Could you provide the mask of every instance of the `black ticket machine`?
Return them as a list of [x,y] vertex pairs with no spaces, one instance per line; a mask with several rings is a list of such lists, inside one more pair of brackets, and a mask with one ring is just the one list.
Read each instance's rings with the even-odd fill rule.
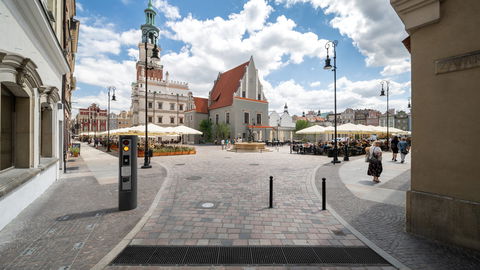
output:
[[137,206],[137,136],[133,135],[121,135],[119,142],[119,210],[122,211],[135,209]]

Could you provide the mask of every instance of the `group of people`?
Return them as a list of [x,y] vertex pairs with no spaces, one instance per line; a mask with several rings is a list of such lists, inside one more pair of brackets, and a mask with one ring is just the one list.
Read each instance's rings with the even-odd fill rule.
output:
[[[368,163],[368,167],[367,174],[373,177],[373,182],[377,183],[381,182],[379,178],[383,170],[382,161],[382,156],[381,141],[374,141],[371,146],[365,149],[366,153],[365,159]],[[392,161],[394,162],[398,161],[397,158],[399,151],[400,153],[401,163],[404,163],[406,155],[408,154],[410,149],[410,145],[407,141],[405,137],[400,139],[395,135],[390,142],[390,147],[392,151]]]

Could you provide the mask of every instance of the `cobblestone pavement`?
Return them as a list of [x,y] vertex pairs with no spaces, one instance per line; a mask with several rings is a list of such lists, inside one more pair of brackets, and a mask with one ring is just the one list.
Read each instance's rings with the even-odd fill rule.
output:
[[[152,177],[143,177],[147,172],[140,172],[139,178],[143,183],[139,185],[138,198],[138,208],[130,211],[118,212],[118,184],[110,184],[100,185],[86,165],[83,158],[70,158],[67,164],[67,174],[63,174],[61,179],[53,184],[43,195],[28,207],[15,219],[0,232],[0,269],[89,269],[111,250],[135,225],[145,213],[164,179],[166,172],[159,166],[148,172]],[[116,174],[117,159],[82,143],[82,153],[87,156],[87,152],[102,156],[104,167],[110,167]]]
[[[480,256],[471,252],[448,246],[409,234],[405,232],[405,210],[403,206],[375,202],[358,198],[349,191],[339,177],[339,170],[340,166],[327,164],[318,169],[316,176],[317,187],[320,187],[322,177],[327,177],[327,202],[340,216],[372,242],[404,264],[412,269],[480,269]],[[410,169],[381,186],[383,188],[405,191],[410,188]],[[364,163],[365,169],[365,174],[368,166]]]
[[[335,218],[327,211],[320,211],[321,201],[311,190],[309,180],[313,175],[313,168],[320,162],[325,162],[325,157],[317,156],[306,159],[304,156],[273,152],[261,153],[236,153],[219,150],[215,147],[201,147],[197,155],[161,158],[162,164],[169,167],[174,179],[151,217],[143,228],[136,236],[132,244],[143,245],[220,245],[224,246],[251,245],[315,245],[360,246],[364,245]],[[269,189],[269,176],[274,176],[274,209],[268,209]]]
[[[312,156],[290,155],[286,146],[279,152],[253,153],[238,153],[222,151],[217,147],[197,146],[197,156],[176,156],[156,158],[151,159],[153,166],[161,164],[169,169],[169,175],[173,180],[162,195],[159,204],[144,226],[136,235],[130,245],[195,245],[199,246],[212,245],[230,246],[311,245],[354,246],[364,246],[364,243],[359,240],[334,217],[327,211],[321,211],[321,202],[312,189],[310,181],[314,176],[314,167],[329,160],[324,156]],[[310,266],[294,267],[280,266],[272,267],[262,266],[250,267],[227,266],[201,267],[187,266],[174,269],[396,269],[392,267],[328,267]],[[274,176],[274,208],[269,210],[269,176]],[[150,269],[171,269],[171,267],[141,267]],[[107,269],[126,268],[109,266]],[[140,267],[125,267],[129,269],[139,269]]]

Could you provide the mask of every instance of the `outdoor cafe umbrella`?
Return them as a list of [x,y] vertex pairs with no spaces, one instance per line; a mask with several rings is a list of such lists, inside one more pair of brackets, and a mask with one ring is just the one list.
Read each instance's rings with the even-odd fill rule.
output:
[[202,135],[203,133],[195,129],[187,127],[183,125],[179,125],[181,126],[172,127],[174,128],[168,128],[175,133],[182,135]]
[[[152,123],[148,123],[148,131],[149,135],[165,135],[170,134],[176,132],[171,131],[167,128],[164,128]],[[144,135],[145,133],[145,125],[140,125],[134,127],[128,128],[128,133],[134,135]]]
[[296,134],[310,134],[314,135],[319,134],[324,134],[325,132],[325,128],[321,126],[317,125],[315,125],[298,131],[297,130]]

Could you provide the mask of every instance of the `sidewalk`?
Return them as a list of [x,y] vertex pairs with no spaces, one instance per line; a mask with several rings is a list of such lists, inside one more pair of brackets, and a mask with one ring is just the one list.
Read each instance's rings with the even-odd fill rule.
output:
[[364,162],[364,158],[355,158],[348,162],[343,163],[339,171],[339,176],[341,180],[350,191],[357,197],[366,200],[394,205],[405,206],[406,196],[406,189],[400,190],[397,188],[391,188],[390,181],[402,174],[410,170],[411,158],[410,154],[406,156],[405,163],[391,161],[392,152],[385,152],[382,160],[383,170],[380,179],[382,183],[375,183],[372,181],[372,177],[367,175],[368,163]]
[[[318,169],[316,176],[317,187],[321,187],[321,177],[327,177],[327,202],[331,208],[353,227],[380,248],[412,269],[452,270],[457,269],[480,269],[480,255],[457,248],[448,246],[413,235],[405,232],[405,203],[399,199],[410,187],[410,178],[409,159],[405,165],[384,160],[384,172],[380,178],[382,183],[375,185],[365,182],[372,179],[366,175],[367,165],[364,161],[364,157],[355,157],[350,161],[335,165],[327,164]],[[384,155],[387,160],[391,153]]]
[[108,154],[102,152],[86,144],[81,144],[81,157],[68,159],[67,172],[41,196],[0,232],[0,269],[89,269],[93,266],[113,248],[137,223],[147,210],[161,185],[165,177],[166,173],[162,167],[156,166],[148,172],[139,171],[138,209],[122,212],[118,212],[118,184],[112,180],[107,181],[103,176],[117,176],[118,159]]

